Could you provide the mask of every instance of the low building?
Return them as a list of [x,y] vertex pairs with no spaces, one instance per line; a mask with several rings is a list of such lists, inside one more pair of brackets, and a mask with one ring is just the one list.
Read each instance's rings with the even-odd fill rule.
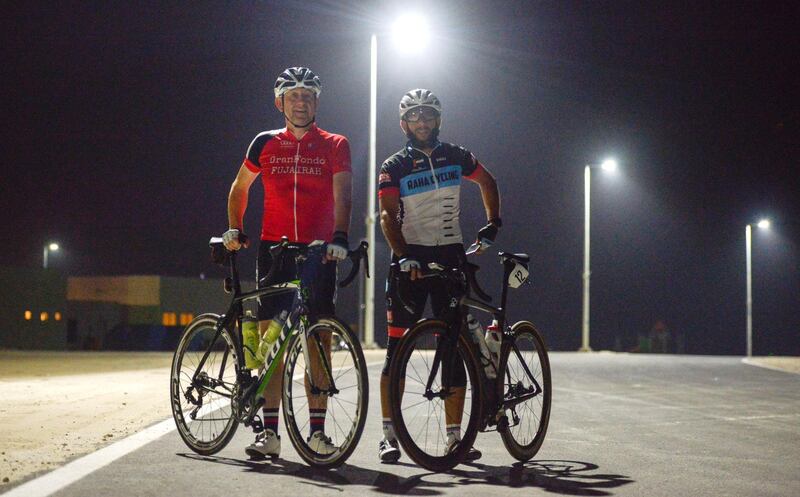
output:
[[32,269],[0,267],[0,348],[56,350],[64,350],[67,346],[68,333],[66,292],[67,286],[67,276],[59,271],[51,269]]
[[[173,350],[180,336],[181,330],[197,315],[204,312],[225,313],[230,299],[223,291],[223,280],[156,276],[110,276],[68,277],[57,270],[10,268],[0,268],[0,348],[54,350]],[[252,288],[254,283],[244,284]]]
[[230,300],[223,291],[223,281],[219,279],[210,279],[152,276],[116,276],[112,277],[69,277],[67,283],[68,321],[75,323],[74,341],[68,344],[71,348],[117,350],[173,350],[180,336],[181,331],[197,315],[204,312],[224,313]]

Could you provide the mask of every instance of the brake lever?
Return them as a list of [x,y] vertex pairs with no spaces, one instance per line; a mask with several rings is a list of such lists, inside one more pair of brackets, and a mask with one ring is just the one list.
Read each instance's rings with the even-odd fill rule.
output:
[[356,277],[360,268],[361,259],[363,258],[365,262],[365,275],[369,278],[369,272],[368,255],[367,253],[368,243],[363,240],[357,249],[348,252],[348,257],[352,262],[351,270],[347,277],[343,281],[339,282],[339,287],[342,288],[350,284]]

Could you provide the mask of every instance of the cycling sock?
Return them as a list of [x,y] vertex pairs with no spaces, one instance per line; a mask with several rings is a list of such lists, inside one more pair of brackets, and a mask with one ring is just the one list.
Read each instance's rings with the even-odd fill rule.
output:
[[312,435],[317,431],[324,431],[324,427],[326,414],[326,409],[324,408],[319,409],[309,408],[310,422],[310,435]]
[[390,418],[383,418],[382,428],[384,437],[388,440],[395,440],[396,436],[394,430],[393,425]]
[[460,440],[461,436],[460,425],[449,425],[449,423],[446,427],[446,431],[449,439],[450,435],[451,435],[455,437],[455,439]]
[[272,409],[262,408],[263,422],[265,430],[272,430],[277,436],[278,432],[279,408]]

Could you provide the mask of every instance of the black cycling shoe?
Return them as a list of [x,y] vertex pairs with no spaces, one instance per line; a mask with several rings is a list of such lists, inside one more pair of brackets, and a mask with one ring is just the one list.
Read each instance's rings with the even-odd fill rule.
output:
[[379,456],[381,463],[395,463],[401,458],[401,454],[397,440],[389,440],[385,438],[379,442],[378,447]]
[[[464,462],[471,462],[480,459],[482,456],[482,452],[478,450],[473,447],[471,447],[464,458]],[[447,445],[446,449],[446,453],[448,454],[454,451],[458,447],[462,440],[449,436]]]

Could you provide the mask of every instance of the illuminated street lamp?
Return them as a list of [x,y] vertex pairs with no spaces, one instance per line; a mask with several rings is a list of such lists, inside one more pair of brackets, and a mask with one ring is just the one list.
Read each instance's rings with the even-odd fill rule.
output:
[[[752,243],[751,225],[747,223],[746,228],[746,349],[747,357],[752,357],[752,266],[751,255],[752,251],[751,247]],[[769,229],[771,222],[767,219],[762,219],[755,225],[761,229]]]
[[587,164],[585,167],[585,218],[584,241],[583,295],[582,332],[582,343],[579,351],[584,352],[589,352],[592,350],[589,344],[589,325],[590,321],[589,317],[590,313],[589,305],[590,301],[590,196],[591,169],[599,167],[604,171],[608,173],[616,173],[617,169],[617,164],[616,160],[609,158],[598,164]]
[[[377,212],[376,202],[377,192],[376,140],[377,118],[377,34],[372,34],[371,39],[369,141],[368,186],[368,196],[367,215],[365,220],[368,245],[368,257],[370,263],[375,264],[375,243]],[[419,14],[409,14],[399,18],[393,25],[392,30],[395,46],[400,50],[407,53],[423,50],[429,39],[429,32],[427,20]],[[373,347],[375,334],[374,325],[374,281],[368,281],[364,275],[364,301],[361,307],[364,333],[363,344],[367,347]]]
[[48,264],[48,256],[50,252],[57,252],[60,248],[58,244],[54,242],[50,242],[44,246],[43,251],[43,268],[47,270]]

